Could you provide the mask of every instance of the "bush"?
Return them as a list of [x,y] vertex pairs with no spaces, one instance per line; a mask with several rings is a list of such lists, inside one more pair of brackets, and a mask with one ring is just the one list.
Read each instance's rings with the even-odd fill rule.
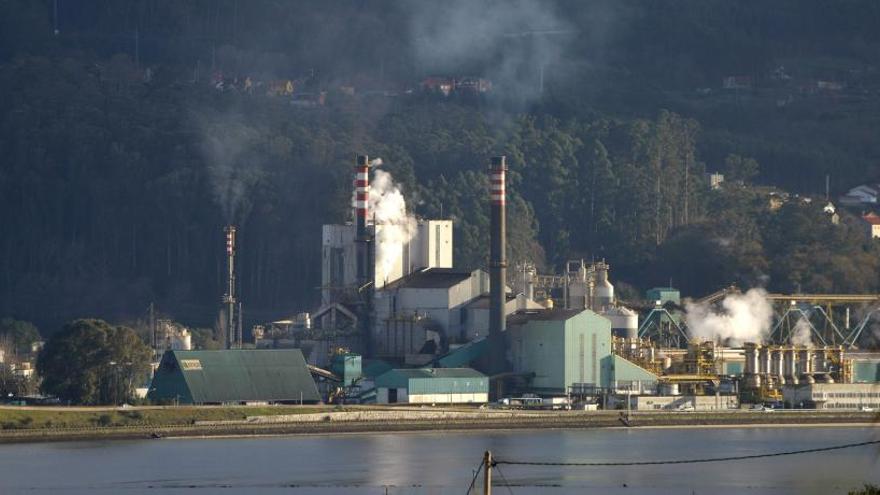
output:
[[850,491],[848,495],[880,495],[880,487],[873,485],[869,484],[865,484],[863,488],[861,489]]
[[97,418],[96,422],[98,426],[105,427],[111,426],[113,423],[113,417],[109,414],[103,414]]

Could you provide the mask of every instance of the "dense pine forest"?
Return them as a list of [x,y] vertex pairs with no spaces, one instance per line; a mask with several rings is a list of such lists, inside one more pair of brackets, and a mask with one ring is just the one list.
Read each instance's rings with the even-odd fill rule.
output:
[[[732,283],[787,292],[880,291],[880,247],[865,239],[859,209],[837,209],[839,224],[825,211],[827,182],[831,201],[854,186],[880,180],[880,6],[876,1],[716,0],[539,1],[263,0],[0,0],[0,315],[34,321],[48,334],[73,317],[141,319],[151,303],[173,318],[194,326],[212,326],[223,287],[223,224],[240,225],[240,291],[248,324],[309,310],[319,299],[321,224],[348,220],[354,154],[380,156],[418,215],[455,219],[455,255],[458,268],[484,267],[488,248],[485,164],[491,155],[506,154],[510,165],[510,256],[514,262],[530,260],[549,273],[575,258],[607,258],[622,298],[637,299],[646,287],[671,284],[696,297]],[[445,94],[424,81],[430,78],[475,78],[491,82],[491,90]],[[710,188],[709,172],[724,173],[722,188]]]

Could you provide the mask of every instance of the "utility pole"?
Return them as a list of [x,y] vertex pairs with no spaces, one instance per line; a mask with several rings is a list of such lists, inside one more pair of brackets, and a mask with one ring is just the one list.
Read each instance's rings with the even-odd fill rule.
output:
[[491,495],[492,471],[492,456],[491,452],[487,450],[484,454],[484,458],[483,462],[484,466],[484,489],[483,491],[484,495]]

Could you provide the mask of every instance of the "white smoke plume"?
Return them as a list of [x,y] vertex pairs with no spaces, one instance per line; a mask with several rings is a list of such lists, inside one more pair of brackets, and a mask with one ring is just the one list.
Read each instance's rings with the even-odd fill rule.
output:
[[795,345],[802,346],[812,347],[812,331],[810,323],[802,316],[796,323],[791,336],[791,343]]
[[223,115],[195,116],[194,120],[201,137],[200,149],[204,158],[214,197],[224,216],[225,221],[231,223],[240,223],[247,215],[252,203],[249,196],[264,174],[262,164],[256,161],[253,150],[260,140],[259,131],[241,123],[241,116],[233,113]]
[[473,75],[456,73],[478,67],[484,72],[480,75],[491,79],[495,89],[522,101],[527,101],[539,96],[541,71],[556,71],[552,68],[563,59],[566,48],[582,27],[572,26],[564,16],[558,14],[553,3],[536,0],[449,0],[444,2],[419,2],[414,9],[410,29],[417,62],[426,74]]
[[690,337],[694,339],[717,341],[725,342],[730,345],[740,345],[746,342],[765,342],[771,330],[774,314],[773,307],[766,298],[766,291],[755,287],[743,294],[734,294],[726,296],[721,303],[721,311],[715,311],[709,304],[685,303],[686,312],[685,319]]
[[[376,225],[375,251],[377,266],[383,278],[387,278],[395,269],[402,256],[404,247],[413,237],[417,229],[417,221],[414,215],[407,212],[405,199],[399,187],[393,180],[391,174],[382,170],[374,169],[371,185],[369,200],[370,215]],[[377,165],[382,163],[380,158],[372,162]]]

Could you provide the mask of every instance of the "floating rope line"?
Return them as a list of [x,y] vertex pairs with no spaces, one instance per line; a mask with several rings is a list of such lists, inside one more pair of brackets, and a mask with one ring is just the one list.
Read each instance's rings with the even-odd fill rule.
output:
[[656,465],[689,464],[734,461],[804,454],[839,450],[880,444],[880,440],[876,440],[833,446],[800,450],[738,456],[732,456],[698,459],[667,460],[621,462],[553,462],[531,461],[515,461],[499,459],[492,462],[492,466],[499,465],[549,466],[583,466],[587,467],[594,466],[633,466]]

